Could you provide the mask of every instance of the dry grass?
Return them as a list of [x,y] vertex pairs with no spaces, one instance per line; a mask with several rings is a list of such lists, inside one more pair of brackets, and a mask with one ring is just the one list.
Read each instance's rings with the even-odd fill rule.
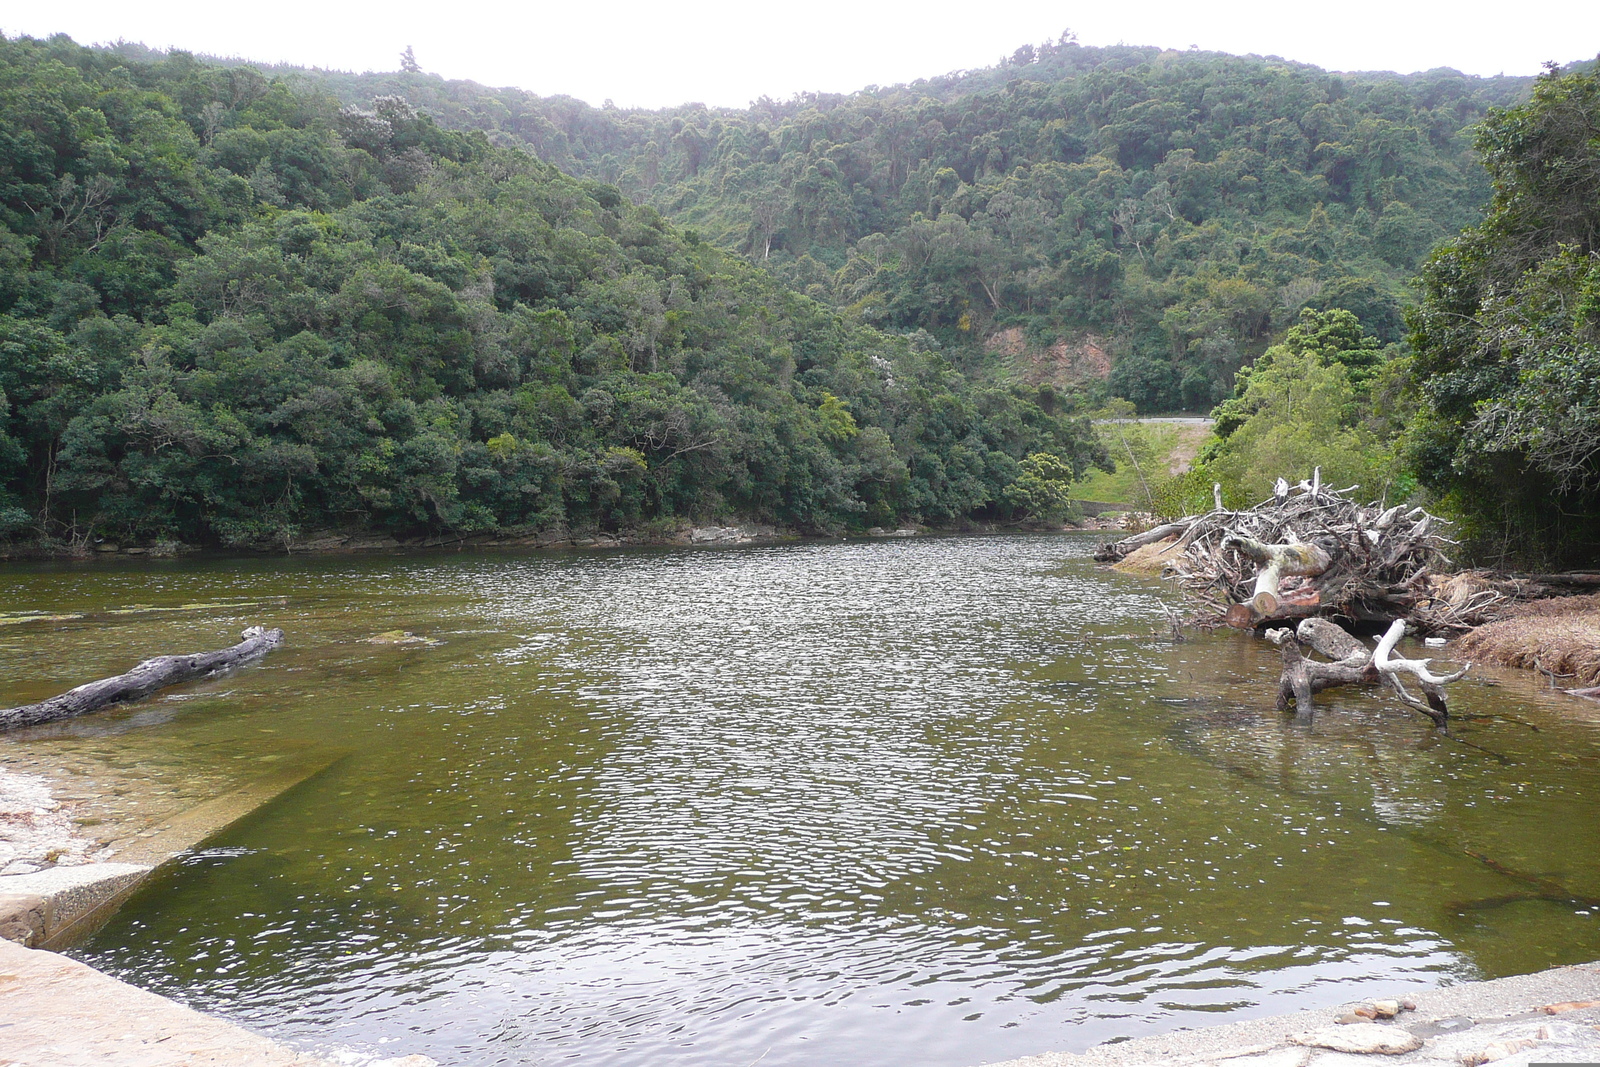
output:
[[1600,594],[1585,596],[1563,597],[1531,601],[1509,609],[1507,618],[1480,627],[1460,638],[1455,656],[1507,666],[1535,670],[1554,676],[1565,688],[1582,688],[1600,685]]
[[1154,576],[1160,576],[1167,562],[1181,555],[1178,538],[1174,537],[1142,546],[1117,563],[1113,564],[1112,569],[1126,573]]

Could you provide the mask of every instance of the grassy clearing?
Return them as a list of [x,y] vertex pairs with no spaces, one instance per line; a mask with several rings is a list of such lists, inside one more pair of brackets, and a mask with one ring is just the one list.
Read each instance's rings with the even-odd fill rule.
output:
[[1114,474],[1096,470],[1071,486],[1074,499],[1109,503],[1118,503],[1143,508],[1151,506],[1148,494],[1169,478],[1186,470],[1210,432],[1210,426],[1182,423],[1133,421],[1101,421],[1095,427],[1118,466]]

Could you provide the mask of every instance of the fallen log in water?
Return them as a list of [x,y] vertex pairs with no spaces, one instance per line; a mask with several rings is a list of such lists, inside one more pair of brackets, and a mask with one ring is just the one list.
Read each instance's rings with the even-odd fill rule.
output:
[[1314,694],[1328,688],[1357,683],[1374,683],[1378,680],[1377,673],[1371,666],[1371,654],[1362,649],[1359,656],[1327,663],[1307,659],[1302,652],[1302,646],[1295,633],[1283,630],[1273,632],[1282,635],[1279,640],[1283,653],[1283,665],[1277,702],[1280,712],[1294,706],[1298,714],[1309,716],[1314,710],[1312,699]]
[[138,699],[167,686],[218,673],[252,662],[283,643],[283,630],[252,627],[242,632],[240,643],[229,648],[211,652],[156,657],[142,662],[124,674],[85,684],[42,702],[0,711],[0,730],[36,725],[82,715],[116,703]]
[[[1277,702],[1278,710],[1286,710],[1292,705],[1301,716],[1313,713],[1312,696],[1325,689],[1349,684],[1388,685],[1406,705],[1429,717],[1439,729],[1447,729],[1449,712],[1443,686],[1464,676],[1471,664],[1445,675],[1434,675],[1428,659],[1414,660],[1393,656],[1393,649],[1407,629],[1404,619],[1395,619],[1373,650],[1329,620],[1312,618],[1302,621],[1294,632],[1286,629],[1270,630],[1265,635],[1283,648],[1283,663]],[[1397,676],[1402,672],[1414,674],[1426,699],[1415,698]],[[1333,660],[1323,663],[1304,657],[1305,646]]]

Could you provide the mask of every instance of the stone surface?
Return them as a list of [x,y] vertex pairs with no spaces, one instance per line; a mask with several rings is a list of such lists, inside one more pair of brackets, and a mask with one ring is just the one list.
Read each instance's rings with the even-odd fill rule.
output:
[[[1536,1063],[1600,1063],[1600,1006],[1575,1007],[1551,1016],[1543,1008],[1600,1000],[1600,963],[1555,968],[1529,975],[1417,991],[1414,985],[1399,1000],[1406,1011],[1392,1025],[1367,1022],[1339,1026],[1334,1020],[1366,1001],[1356,1001],[1207,1028],[1146,1036],[1077,1053],[1053,1052],[992,1065],[996,1067],[1354,1067],[1399,1064],[1409,1067],[1462,1067],[1472,1056],[1505,1052],[1513,1042],[1534,1041],[1498,1059],[1474,1061],[1501,1067],[1524,1067]],[[1365,1026],[1392,1035],[1410,1035],[1421,1047],[1393,1055],[1355,1053],[1289,1043],[1290,1035],[1317,1030],[1351,1031]]]
[[29,874],[0,877],[0,934],[4,939],[31,946],[70,940],[77,928],[97,921],[107,909],[112,909],[124,899],[151,870],[147,865],[107,862],[52,868]]
[[297,1052],[218,1019],[208,1017],[156,995],[128,985],[63,956],[0,941],[0,1064],[14,1067],[334,1067],[329,1061]]
[[757,524],[741,524],[729,526],[708,526],[691,528],[688,537],[689,543],[699,545],[734,544],[747,544],[776,539],[779,533],[774,527]]
[[1321,1028],[1294,1034],[1288,1039],[1295,1044],[1325,1048],[1343,1052],[1366,1054],[1376,1053],[1392,1055],[1413,1051],[1421,1047],[1424,1040],[1401,1028],[1363,1022]]
[[0,892],[0,939],[28,946],[36,945],[43,937],[46,929],[47,899],[41,896]]
[[382,645],[414,645],[437,646],[444,643],[440,640],[422,635],[415,634],[409,631],[396,630],[377,634],[364,639],[366,643]]
[[33,872],[55,864],[79,864],[96,857],[100,850],[96,843],[76,834],[71,812],[52,796],[48,781],[40,776],[15,772],[0,765],[0,877]]
[[1306,1067],[1313,1055],[1311,1050],[1302,1048],[1274,1049],[1220,1059],[1215,1062],[1215,1067]]

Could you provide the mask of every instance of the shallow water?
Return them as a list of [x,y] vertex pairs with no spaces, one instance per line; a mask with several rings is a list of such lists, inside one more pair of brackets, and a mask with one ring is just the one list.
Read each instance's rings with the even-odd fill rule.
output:
[[[1347,998],[1337,980],[1426,985],[1600,959],[1600,728],[1585,709],[1523,677],[1476,675],[1452,688],[1457,713],[1487,715],[1440,739],[1420,717],[1367,693],[1328,694],[1311,726],[1272,712],[1277,650],[1236,633],[1163,642],[1162,585],[1097,570],[1088,536],[1012,536],[723,549],[8,567],[4,610],[84,617],[0,626],[0,695],[35,699],[158,651],[218,647],[249,622],[284,626],[290,642],[261,666],[91,721],[29,732],[18,743],[236,777],[312,751],[341,755],[333,766],[157,877],[78,955],[111,972],[312,1050],[428,1054],[445,1064],[962,1065]],[[364,638],[402,628],[435,644],[373,645]]]

